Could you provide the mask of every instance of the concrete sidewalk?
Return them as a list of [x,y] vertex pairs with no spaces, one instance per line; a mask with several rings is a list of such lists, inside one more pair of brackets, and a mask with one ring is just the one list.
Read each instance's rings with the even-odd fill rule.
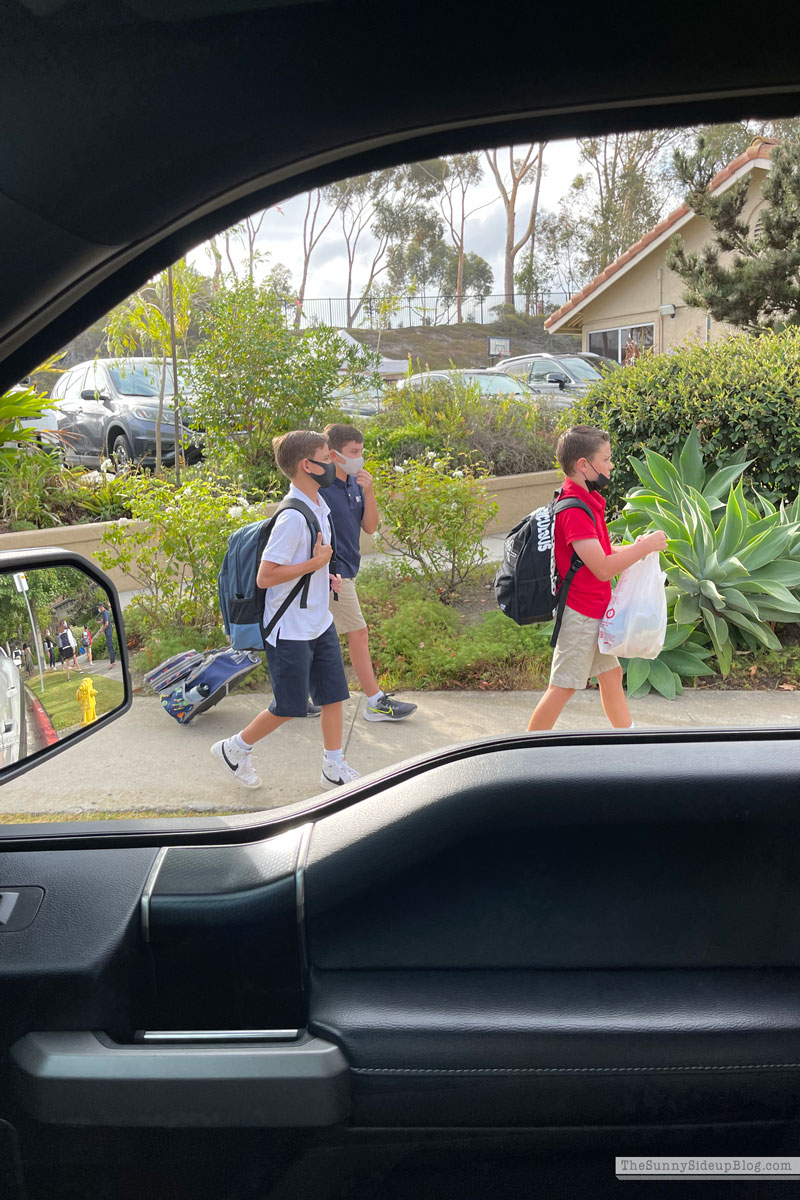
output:
[[[113,725],[1,789],[0,812],[29,813],[143,809],[212,811],[220,808],[251,811],[294,803],[320,794],[321,732],[318,718],[290,722],[255,748],[254,762],[265,783],[261,789],[251,791],[236,784],[208,754],[211,743],[240,729],[269,701],[263,692],[233,695],[196,720],[196,726],[180,727],[166,715],[156,697],[136,696],[132,710]],[[348,761],[363,774],[383,770],[415,756],[474,739],[523,732],[541,692],[448,691],[403,694],[420,705],[417,714],[398,725],[365,722],[363,697],[355,693],[346,704],[344,739]],[[800,726],[800,692],[720,691],[687,689],[682,697],[670,702],[653,695],[630,704],[637,729]],[[608,730],[596,690],[577,694],[558,723],[557,730]]]

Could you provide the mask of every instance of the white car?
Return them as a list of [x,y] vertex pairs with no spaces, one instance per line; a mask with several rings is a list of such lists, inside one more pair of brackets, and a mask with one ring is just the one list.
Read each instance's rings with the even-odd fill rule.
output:
[[514,396],[527,399],[533,399],[535,394],[525,381],[512,375],[489,369],[453,369],[417,373],[399,380],[396,389],[410,388],[417,391],[422,391],[434,384],[447,384],[452,385],[457,382],[464,384],[477,384],[485,395]]

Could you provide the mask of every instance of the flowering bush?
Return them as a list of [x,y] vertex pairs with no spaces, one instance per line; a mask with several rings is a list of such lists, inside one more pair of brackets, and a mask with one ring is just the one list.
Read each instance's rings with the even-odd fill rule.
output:
[[498,505],[487,496],[479,481],[487,473],[474,466],[460,465],[446,453],[439,457],[429,450],[425,456],[394,465],[369,464],[375,478],[381,518],[379,533],[383,549],[401,559],[404,571],[422,579],[445,600],[454,593],[487,557],[481,541],[487,524],[496,514]]
[[207,633],[218,627],[220,620],[217,579],[230,534],[244,523],[264,517],[263,506],[252,506],[227,484],[197,479],[178,488],[164,480],[142,479],[131,481],[129,499],[133,522],[123,517],[106,532],[98,557],[104,568],[119,568],[136,580],[141,590],[131,602],[149,631],[179,627]]

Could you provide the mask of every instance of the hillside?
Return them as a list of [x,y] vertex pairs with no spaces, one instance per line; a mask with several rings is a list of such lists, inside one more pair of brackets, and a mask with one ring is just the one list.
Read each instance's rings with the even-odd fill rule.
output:
[[469,323],[434,327],[428,326],[379,331],[351,329],[347,332],[361,343],[375,348],[378,344],[382,354],[388,358],[406,359],[410,356],[415,369],[441,369],[452,365],[462,368],[488,366],[488,336],[510,336],[511,355],[541,352],[559,353],[581,350],[580,337],[565,335],[550,335],[543,327],[544,318],[540,316],[500,321],[485,325]]

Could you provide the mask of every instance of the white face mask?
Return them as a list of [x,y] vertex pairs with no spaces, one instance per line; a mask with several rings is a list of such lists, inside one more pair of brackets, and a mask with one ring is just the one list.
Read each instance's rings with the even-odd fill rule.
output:
[[338,452],[337,453],[341,461],[338,465],[349,475],[354,476],[358,474],[364,467],[364,457],[360,456],[356,458],[350,458]]

